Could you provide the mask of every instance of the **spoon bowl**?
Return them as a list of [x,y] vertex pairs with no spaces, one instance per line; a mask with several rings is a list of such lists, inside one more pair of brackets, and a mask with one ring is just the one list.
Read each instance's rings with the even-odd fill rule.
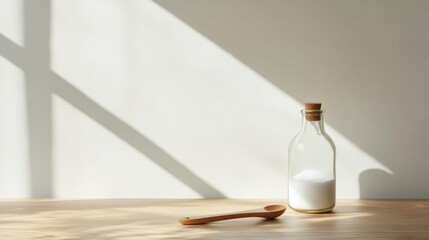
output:
[[282,205],[267,205],[269,206],[265,206],[264,209],[267,211],[272,212],[283,211],[283,213],[286,209],[286,207]]

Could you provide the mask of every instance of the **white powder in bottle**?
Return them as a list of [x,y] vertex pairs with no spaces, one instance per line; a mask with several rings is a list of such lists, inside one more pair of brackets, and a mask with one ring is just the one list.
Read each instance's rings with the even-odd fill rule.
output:
[[335,181],[332,173],[326,170],[313,169],[309,169],[301,172],[292,177],[289,184],[289,195],[288,197],[289,205],[293,208],[301,210],[317,210],[326,209],[334,206],[335,202]]

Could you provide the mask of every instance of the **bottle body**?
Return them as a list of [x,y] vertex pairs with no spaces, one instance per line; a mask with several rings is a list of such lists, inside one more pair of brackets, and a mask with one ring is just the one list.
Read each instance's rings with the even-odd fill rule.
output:
[[336,192],[336,182],[335,165],[336,151],[334,143],[324,130],[323,121],[323,111],[317,109],[317,118],[308,114],[315,114],[315,110],[302,110],[303,118],[301,131],[292,139],[289,148],[289,162],[288,201],[289,207],[299,212],[314,213],[318,213],[331,211],[335,205]]

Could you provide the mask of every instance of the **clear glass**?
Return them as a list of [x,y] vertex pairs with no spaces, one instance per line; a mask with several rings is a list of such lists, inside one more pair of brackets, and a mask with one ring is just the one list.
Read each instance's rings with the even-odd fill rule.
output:
[[[323,110],[302,110],[302,125],[301,130],[292,140],[289,147],[288,203],[289,207],[299,212],[312,213],[316,213],[329,212],[334,208],[336,195],[335,194],[336,177],[335,166],[336,151],[334,142],[326,133],[324,129],[323,114]],[[320,114],[320,120],[307,120],[306,114]]]

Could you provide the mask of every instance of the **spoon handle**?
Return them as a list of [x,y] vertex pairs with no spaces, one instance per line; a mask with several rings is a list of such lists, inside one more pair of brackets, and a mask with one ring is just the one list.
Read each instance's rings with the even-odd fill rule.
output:
[[229,213],[221,214],[217,214],[198,216],[182,218],[179,221],[181,224],[186,225],[202,224],[210,222],[226,220],[231,219],[241,218],[252,217],[264,217],[266,214],[263,209],[253,209],[255,210],[250,210],[238,212]]

